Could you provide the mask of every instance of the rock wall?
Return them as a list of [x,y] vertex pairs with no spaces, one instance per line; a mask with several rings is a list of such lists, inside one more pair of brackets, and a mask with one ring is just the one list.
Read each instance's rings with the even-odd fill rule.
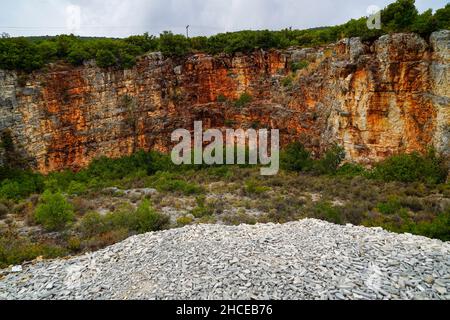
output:
[[[449,61],[450,31],[441,31],[433,34],[428,42],[414,34],[397,34],[384,36],[373,43],[363,43],[358,38],[346,39],[328,47],[311,49],[293,49],[282,51],[257,51],[248,55],[237,54],[233,56],[197,54],[181,59],[167,59],[157,52],[139,58],[137,65],[130,70],[100,69],[91,62],[77,68],[59,63],[50,65],[44,70],[26,76],[0,70],[0,130],[10,129],[16,147],[35,168],[45,173],[66,168],[79,169],[98,156],[117,157],[130,154],[139,149],[169,151],[171,147],[170,134],[176,128],[193,129],[193,121],[202,120],[205,127],[280,128],[282,145],[298,139],[318,154],[335,142],[345,146],[348,159],[362,163],[372,163],[397,152],[423,151],[433,145],[442,153],[450,155],[450,114]],[[253,97],[251,103],[240,107],[234,103],[245,91]],[[303,69],[292,72],[291,65],[300,61]]]

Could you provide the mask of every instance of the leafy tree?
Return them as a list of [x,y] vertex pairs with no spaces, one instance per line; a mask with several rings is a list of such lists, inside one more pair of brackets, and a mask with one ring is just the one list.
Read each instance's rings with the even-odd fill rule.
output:
[[5,39],[0,39],[0,68],[4,69],[13,70],[23,70],[29,72],[40,68],[45,64],[38,52],[36,45],[32,43],[25,38],[7,38]]
[[167,56],[177,56],[179,57],[185,55],[189,52],[189,42],[184,35],[175,35],[171,32],[165,31],[160,35],[159,44],[159,48],[162,53]]
[[412,26],[412,31],[413,31],[423,36],[426,36],[430,34],[435,30],[437,29],[436,21],[434,17],[431,8],[420,15],[417,16],[416,20]]
[[125,39],[124,40],[125,43],[132,45],[136,47],[140,48],[142,53],[150,51],[154,51],[158,49],[159,40],[155,37],[148,34],[149,33],[145,33],[141,36],[139,35],[135,36],[131,36]]
[[450,28],[450,3],[448,3],[444,8],[437,10],[434,16],[436,25],[436,29],[444,29],[449,30]]
[[120,66],[126,69],[132,68],[136,63],[136,57],[131,54],[122,51],[119,55],[119,62]]
[[40,55],[44,61],[50,61],[54,59],[57,55],[58,48],[54,42],[46,41],[37,44],[37,47],[38,55]]
[[62,35],[55,37],[54,41],[55,41],[57,49],[57,56],[61,58],[65,58],[70,52],[71,47],[76,43],[78,42],[78,38],[72,34],[70,35]]
[[81,46],[77,45],[73,47],[68,55],[67,59],[71,64],[75,65],[79,65],[84,64],[82,63],[90,58],[90,57],[89,53]]
[[193,51],[204,51],[206,47],[207,49],[208,43],[208,37],[207,37],[201,36],[203,37],[195,37],[190,39],[190,46]]
[[389,5],[382,11],[381,15],[382,23],[385,27],[387,31],[393,32],[410,31],[410,26],[412,26],[417,18],[418,12],[415,6],[415,0],[397,0],[396,2]]

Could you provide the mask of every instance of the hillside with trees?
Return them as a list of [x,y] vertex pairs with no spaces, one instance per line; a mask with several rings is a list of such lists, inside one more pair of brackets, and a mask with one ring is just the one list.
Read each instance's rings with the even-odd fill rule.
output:
[[434,31],[442,29],[450,29],[450,4],[434,12],[430,9],[420,14],[415,6],[415,0],[398,0],[381,11],[382,23],[382,30],[371,30],[366,26],[367,17],[353,19],[342,25],[304,30],[296,30],[286,29],[279,31],[244,31],[219,34],[208,37],[197,37],[189,38],[166,31],[156,37],[147,33],[122,39],[96,38],[84,38],[73,35],[62,35],[53,37],[11,38],[5,33],[0,40],[0,69],[30,72],[41,68],[48,63],[62,60],[76,66],[88,60],[95,59],[98,66],[103,68],[110,67],[130,68],[134,65],[137,57],[147,52],[160,51],[167,57],[179,57],[190,53],[203,52],[214,54],[223,53],[232,54],[238,52],[248,52],[258,49],[283,49],[291,46],[304,47],[318,46],[334,42],[344,37],[359,37],[367,41],[378,38],[382,34],[398,32],[414,32],[426,37]]

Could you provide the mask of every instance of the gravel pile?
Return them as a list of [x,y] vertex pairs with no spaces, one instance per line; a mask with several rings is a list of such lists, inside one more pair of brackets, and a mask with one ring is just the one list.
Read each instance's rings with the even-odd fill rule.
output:
[[16,269],[2,271],[7,274],[0,281],[0,299],[450,299],[450,244],[417,236],[393,234],[378,228],[367,228],[348,225],[340,226],[312,219],[280,225],[269,224],[247,225],[232,227],[216,225],[199,225],[136,236],[103,250],[73,258],[39,262]]

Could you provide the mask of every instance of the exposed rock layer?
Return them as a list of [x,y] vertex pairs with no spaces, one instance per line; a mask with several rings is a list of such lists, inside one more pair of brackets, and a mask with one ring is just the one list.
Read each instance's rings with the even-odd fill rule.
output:
[[[192,129],[194,120],[202,120],[205,127],[267,127],[280,129],[282,144],[299,139],[318,154],[335,141],[344,146],[349,160],[365,163],[376,161],[398,152],[424,151],[433,144],[439,152],[449,155],[450,121],[449,51],[450,31],[442,31],[433,34],[428,42],[414,34],[387,35],[370,44],[364,43],[357,38],[347,39],[325,48],[262,52],[258,51],[248,55],[216,56],[197,54],[176,61],[155,53],[140,58],[136,66],[129,70],[100,69],[91,62],[79,68],[58,64],[25,77],[13,72],[0,72],[0,130],[10,129],[17,149],[27,156],[38,170],[45,172],[66,168],[77,169],[87,165],[93,158],[103,155],[113,157],[131,154],[138,149],[168,151],[172,145],[169,134],[176,128]],[[253,97],[251,104],[237,108],[234,103],[245,91]],[[307,67],[292,74],[291,67],[293,62],[300,62]]]

